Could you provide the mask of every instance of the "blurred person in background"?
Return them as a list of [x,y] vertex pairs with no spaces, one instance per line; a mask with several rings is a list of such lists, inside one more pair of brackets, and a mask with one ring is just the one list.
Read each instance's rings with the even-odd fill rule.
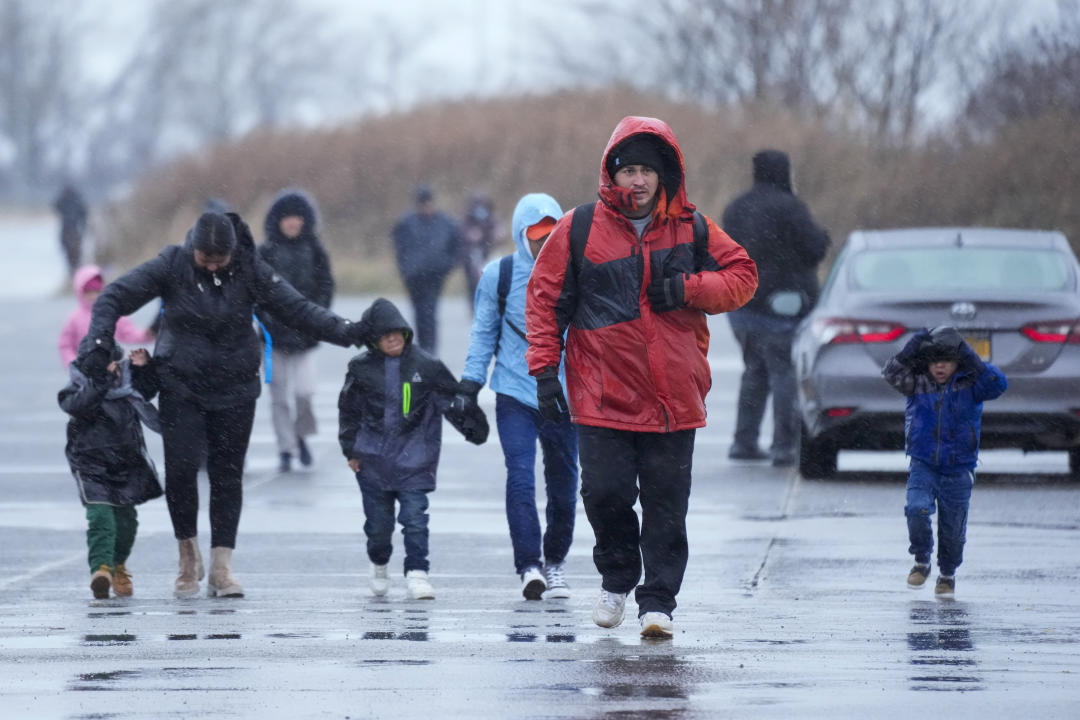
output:
[[[491,386],[496,395],[496,422],[507,471],[505,494],[506,513],[513,549],[515,569],[521,580],[522,593],[527,600],[570,597],[563,567],[573,538],[578,480],[577,463],[577,434],[567,412],[550,421],[538,412],[536,379],[529,375],[525,354],[528,346],[524,329],[527,285],[536,258],[563,211],[553,197],[540,192],[521,197],[511,219],[516,252],[490,263],[484,268],[475,297],[474,315],[461,389],[472,405],[488,377],[488,369],[494,357]],[[546,528],[541,536],[535,489],[535,468],[537,440],[543,455],[546,502]]]
[[[260,310],[257,316],[270,337],[271,359],[269,374],[272,420],[279,453],[279,472],[289,472],[294,456],[305,468],[313,463],[311,451],[305,439],[317,431],[312,402],[317,383],[314,353],[318,339],[277,320],[272,314]],[[267,213],[264,224],[265,240],[259,248],[259,256],[306,298],[325,308],[330,308],[334,287],[329,258],[317,235],[317,211],[313,201],[303,190],[285,189],[278,194]]]
[[[744,307],[727,314],[734,335],[743,350],[744,371],[741,378],[734,438],[728,457],[737,460],[771,460],[775,466],[791,466],[796,460],[799,436],[796,384],[791,352],[796,326],[812,309],[820,294],[816,268],[826,255],[830,242],[827,232],[816,223],[804,203],[793,192],[789,156],[782,151],[766,149],[753,155],[753,186],[724,209],[722,223],[725,231],[744,248],[758,266],[759,282],[756,294]],[[773,428],[771,453],[764,452],[757,442],[769,392],[773,395]]]
[[76,270],[81,264],[83,238],[88,217],[88,210],[85,202],[78,191],[71,183],[64,185],[60,193],[54,201],[53,207],[59,216],[61,225],[60,232],[60,244],[67,263],[69,276],[73,276]]
[[[98,265],[85,265],[75,271],[72,283],[78,305],[70,314],[61,331],[58,346],[62,363],[66,369],[77,356],[80,342],[87,333],[91,324],[92,307],[98,296],[105,286],[102,271]],[[120,317],[117,322],[114,336],[120,343],[137,344],[149,343],[153,338],[152,331],[140,329],[127,317]]]
[[460,226],[446,213],[437,209],[433,192],[429,185],[419,185],[414,192],[415,208],[401,217],[393,228],[392,235],[397,265],[413,306],[417,344],[431,354],[436,354],[437,340],[437,317],[438,303],[446,278],[460,260],[463,241]]
[[470,195],[462,223],[462,260],[466,278],[468,297],[471,308],[475,309],[471,303],[475,296],[477,285],[486,261],[495,244],[497,229],[493,200],[487,193],[476,192]]
[[207,590],[211,597],[243,597],[244,590],[232,573],[232,559],[242,507],[242,475],[259,393],[261,349],[252,318],[256,305],[277,319],[316,338],[344,346],[365,344],[368,338],[363,326],[349,322],[304,297],[258,256],[248,225],[236,214],[203,213],[188,232],[183,245],[167,246],[159,255],[128,272],[107,287],[94,305],[90,329],[77,362],[92,354],[112,354],[117,320],[158,297],[164,301],[161,329],[157,337],[153,362],[159,384],[159,412],[165,459],[166,499],[179,549],[179,570],[173,589],[179,599],[197,594],[204,570],[197,539],[199,460],[205,446],[210,487],[211,562]]

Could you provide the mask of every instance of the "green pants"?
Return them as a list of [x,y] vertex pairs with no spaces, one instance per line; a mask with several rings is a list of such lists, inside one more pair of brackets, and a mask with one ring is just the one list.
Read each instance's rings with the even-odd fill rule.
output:
[[90,571],[95,572],[102,564],[112,569],[118,564],[124,563],[130,554],[135,538],[138,524],[136,508],[132,506],[115,506],[104,504],[86,504],[88,556]]

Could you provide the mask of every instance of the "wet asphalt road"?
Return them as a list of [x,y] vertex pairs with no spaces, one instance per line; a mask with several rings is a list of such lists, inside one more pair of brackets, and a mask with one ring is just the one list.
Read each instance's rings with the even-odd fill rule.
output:
[[[909,591],[903,501],[904,460],[901,454],[841,454],[841,474],[833,481],[803,481],[791,470],[727,461],[740,363],[725,319],[715,317],[710,426],[699,432],[689,526],[691,553],[672,641],[642,641],[629,604],[627,623],[611,631],[593,626],[589,610],[600,585],[591,561],[591,533],[581,509],[568,568],[573,597],[567,601],[524,602],[519,593],[503,511],[503,468],[496,433],[481,449],[466,444],[447,426],[439,484],[430,507],[434,602],[407,601],[399,574],[387,599],[374,599],[367,590],[360,495],[336,447],[336,397],[350,352],[333,347],[321,350],[315,468],[278,476],[266,398],[261,399],[245,480],[245,504],[234,565],[249,594],[242,600],[171,598],[177,553],[163,498],[140,507],[140,533],[130,562],[136,589],[133,599],[91,601],[85,564],[84,516],[63,457],[65,419],[54,400],[63,381],[54,342],[71,300],[2,301],[0,305],[0,532],[4,574],[0,576],[0,714],[10,718],[322,717],[589,718],[912,718],[1080,718],[1080,485],[1066,480],[1063,454],[986,453],[973,500],[966,556],[955,601],[935,601],[930,587]],[[440,354],[456,374],[463,365],[469,316],[463,301],[444,300]],[[370,298],[344,298],[335,309],[356,317]],[[206,483],[203,477],[200,528],[207,553]],[[493,412],[494,397],[485,389],[480,401]],[[393,567],[402,559],[399,533]]]

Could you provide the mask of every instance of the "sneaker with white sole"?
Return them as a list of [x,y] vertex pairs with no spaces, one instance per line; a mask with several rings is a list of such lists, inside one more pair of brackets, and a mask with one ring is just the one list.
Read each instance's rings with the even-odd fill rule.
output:
[[595,624],[601,627],[612,628],[619,626],[623,621],[625,610],[626,593],[613,593],[602,589],[593,610],[592,616]]
[[640,617],[641,629],[641,637],[646,638],[669,639],[673,636],[673,624],[670,616],[662,612],[647,612]]
[[522,594],[526,600],[540,600],[547,586],[544,577],[539,568],[534,566],[529,568],[521,575],[522,585]]
[[932,569],[929,564],[916,563],[910,571],[907,580],[907,585],[911,588],[918,588],[924,585]]
[[428,578],[428,572],[421,570],[411,570],[406,573],[407,590],[408,596],[412,599],[416,600],[435,599],[435,592]]
[[953,597],[955,593],[955,577],[953,576],[939,575],[935,587],[935,595],[939,597]]
[[564,599],[570,597],[570,590],[564,578],[565,563],[554,563],[545,565],[543,569],[547,587],[545,597],[549,599]]
[[373,594],[379,597],[384,596],[388,593],[389,585],[388,564],[379,565],[372,562],[370,573],[370,587]]

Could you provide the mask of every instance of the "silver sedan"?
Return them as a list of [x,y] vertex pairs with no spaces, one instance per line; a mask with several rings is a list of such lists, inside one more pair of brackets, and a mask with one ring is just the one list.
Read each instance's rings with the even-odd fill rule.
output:
[[1010,381],[1006,393],[983,408],[981,447],[1032,450],[1067,450],[1072,477],[1080,479],[1080,266],[1065,237],[1059,232],[947,227],[853,232],[833,265],[816,308],[803,321],[796,332],[793,353],[803,425],[799,464],[804,477],[825,477],[836,471],[837,452],[842,449],[896,450],[904,447],[904,399],[885,383],[880,370],[917,330],[942,325],[957,326],[976,353],[1000,368]]

